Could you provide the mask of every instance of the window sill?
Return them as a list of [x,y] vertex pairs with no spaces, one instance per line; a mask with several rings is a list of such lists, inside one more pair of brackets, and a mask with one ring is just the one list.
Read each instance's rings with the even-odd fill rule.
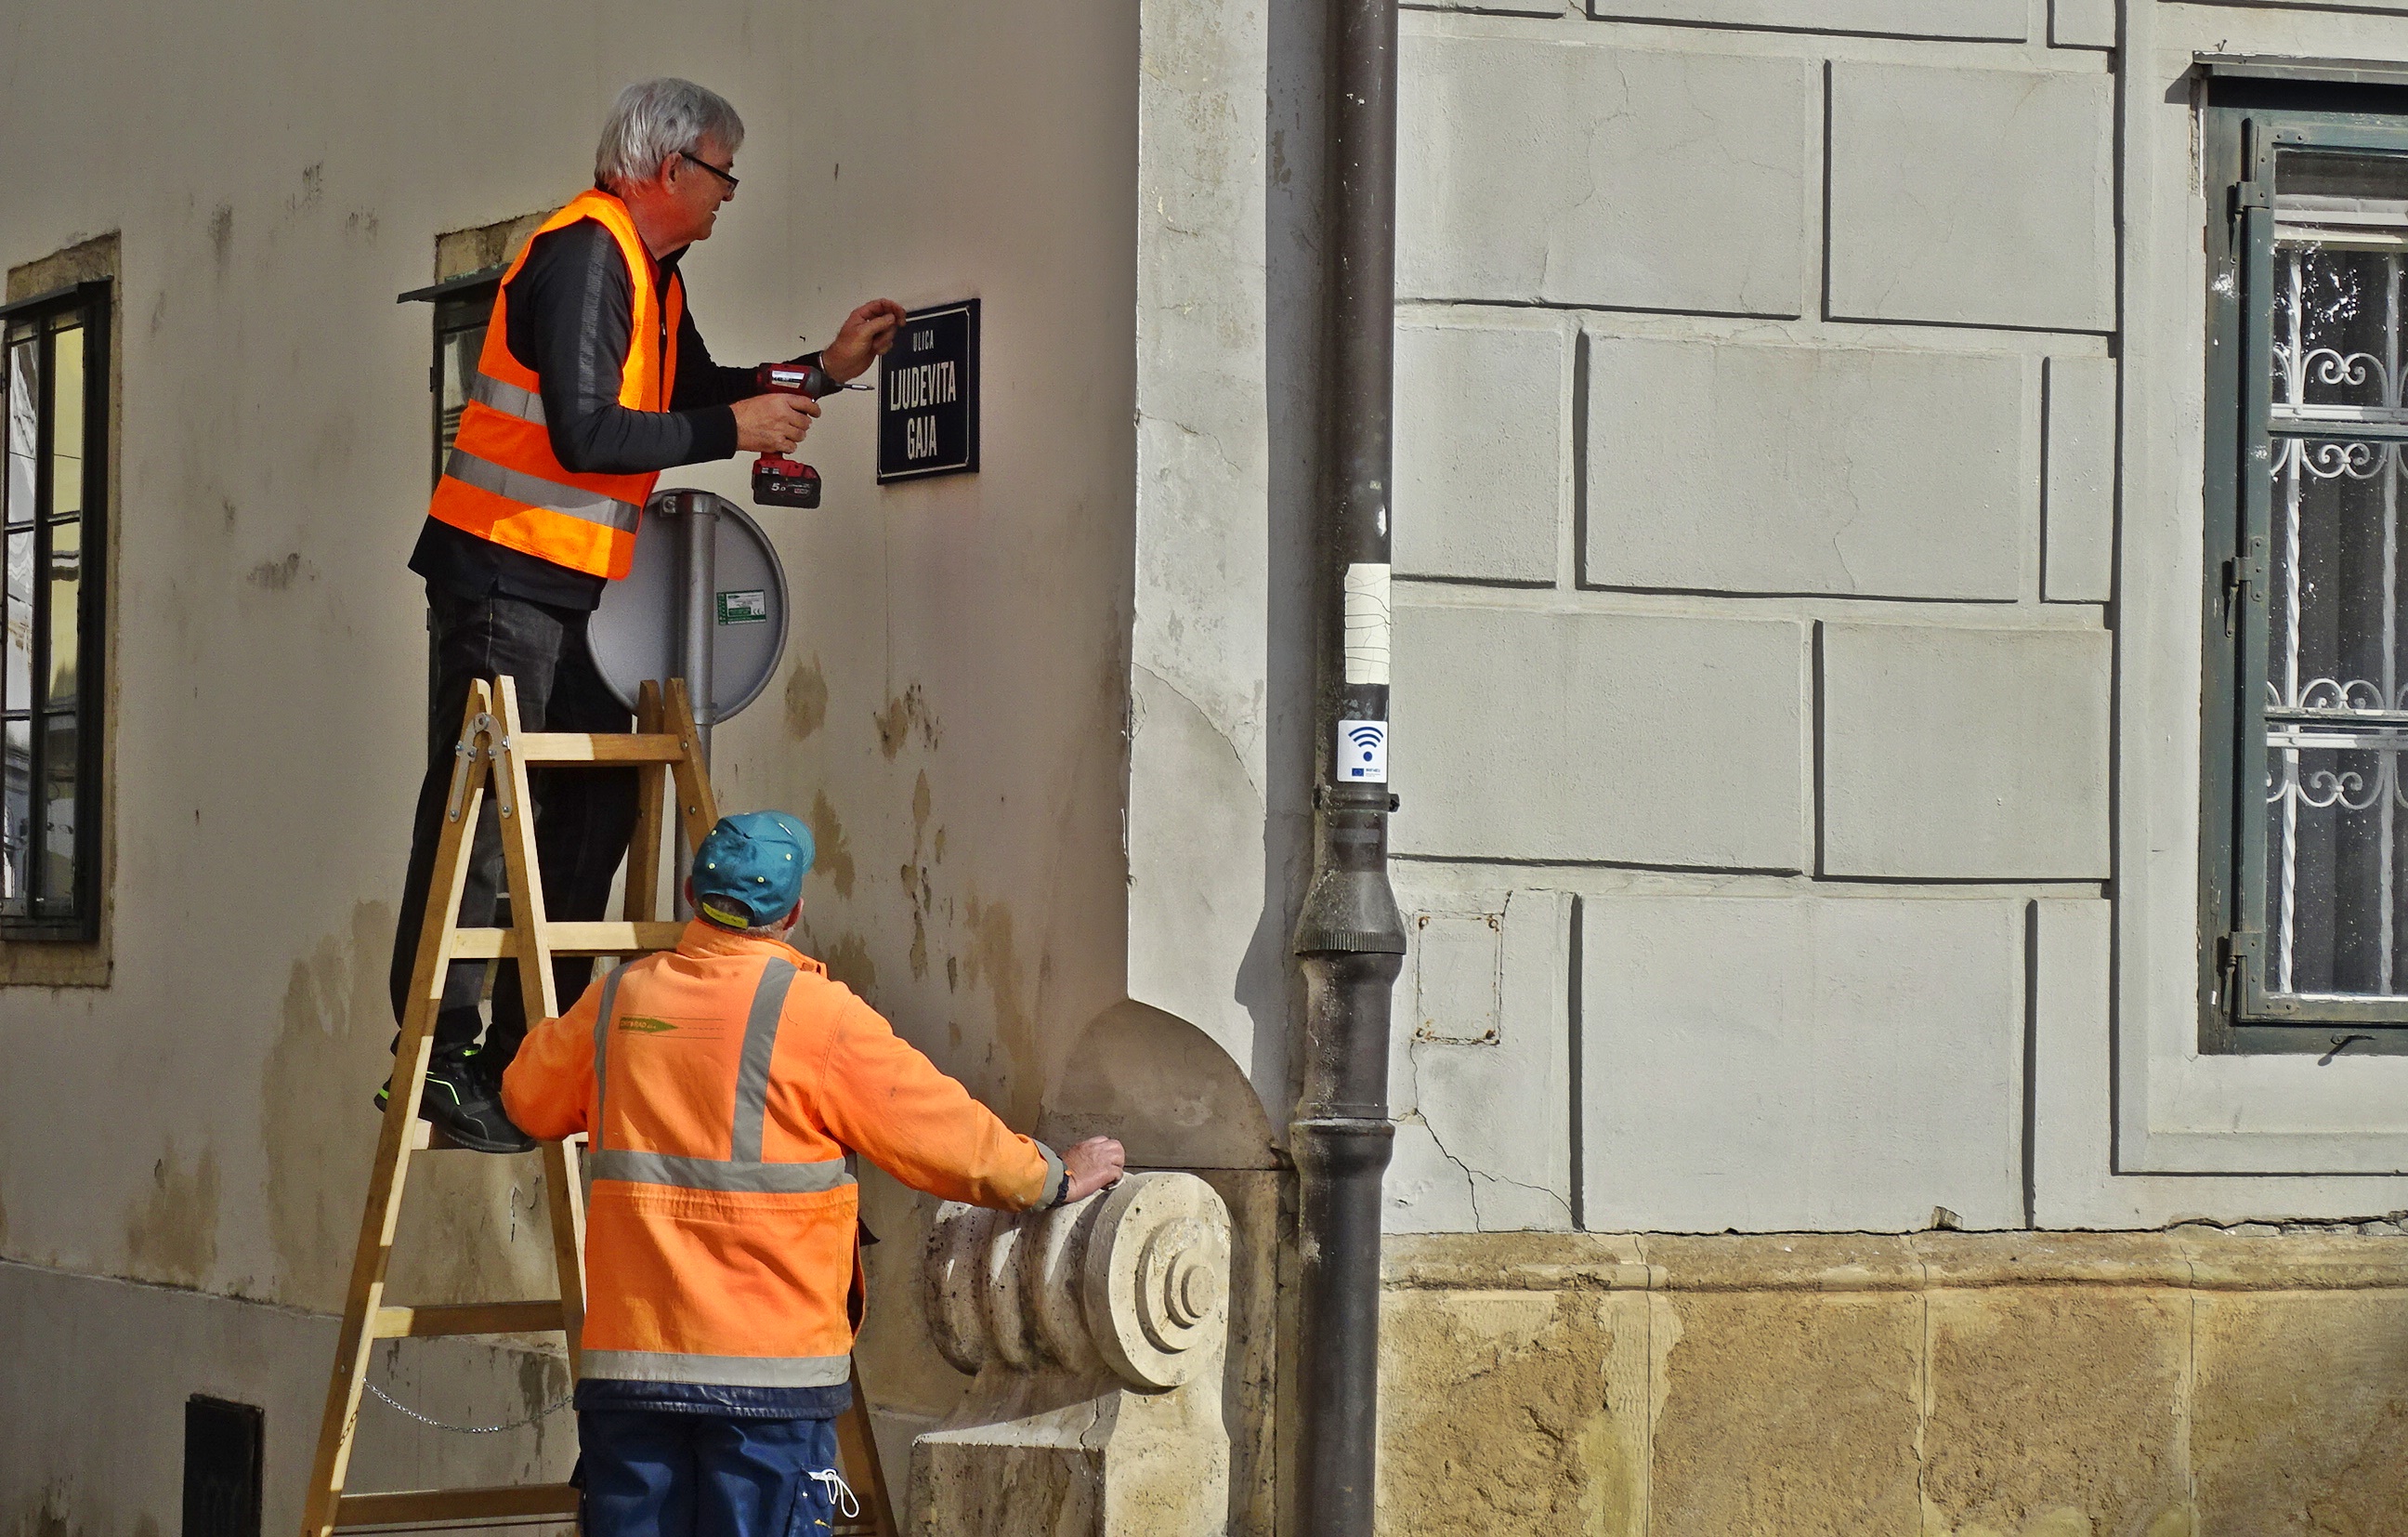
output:
[[113,967],[110,943],[107,938],[89,941],[44,941],[0,937],[0,987],[18,986],[76,987],[105,987],[110,984]]

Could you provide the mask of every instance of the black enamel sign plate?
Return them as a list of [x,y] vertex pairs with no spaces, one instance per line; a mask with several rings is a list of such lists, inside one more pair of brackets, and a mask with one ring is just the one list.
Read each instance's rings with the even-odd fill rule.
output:
[[882,359],[878,389],[878,482],[883,483],[978,470],[978,367],[980,301],[975,298],[911,312],[891,351]]

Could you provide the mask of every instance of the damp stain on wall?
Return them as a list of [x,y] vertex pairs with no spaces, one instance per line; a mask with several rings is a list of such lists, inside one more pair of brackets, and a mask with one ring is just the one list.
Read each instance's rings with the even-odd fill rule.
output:
[[293,552],[279,559],[260,562],[248,572],[245,579],[250,584],[270,591],[289,591],[302,577],[314,582],[320,573],[314,564],[306,562],[298,552]]
[[1015,941],[1015,924],[1011,906],[1001,900],[982,901],[973,896],[966,904],[968,932],[964,969],[969,985],[985,987],[991,998],[996,1028],[996,1044],[1004,1057],[992,1088],[1001,1113],[1013,1126],[1033,1126],[1039,1110],[1043,1079],[1032,1002]]
[[220,1175],[214,1150],[205,1146],[196,1159],[187,1164],[170,1138],[153,1165],[150,1187],[130,1205],[125,1223],[125,1244],[129,1269],[137,1278],[174,1286],[195,1286],[214,1270],[218,1253]]
[[877,969],[870,955],[866,939],[860,935],[848,933],[838,937],[824,946],[818,955],[831,979],[842,983],[874,1007],[877,984]]
[[817,792],[808,819],[815,846],[814,874],[828,878],[839,898],[852,897],[856,869],[840,819],[824,791]]
[[785,722],[789,735],[797,741],[808,740],[824,725],[828,707],[828,686],[819,657],[815,654],[809,662],[797,666],[790,678],[784,693]]
[[[933,796],[927,773],[924,768],[917,775],[912,799],[913,844],[911,858],[898,867],[898,878],[911,909],[912,937],[909,952],[910,970],[914,980],[924,980],[931,970],[927,928],[938,904],[930,863],[924,863],[924,850],[928,846],[927,826],[933,809]],[[936,861],[941,863],[944,831],[940,826],[935,833]],[[949,918],[952,904],[949,898],[944,905]]]
[[942,732],[941,723],[928,704],[923,685],[914,682],[900,697],[891,697],[884,710],[874,715],[881,751],[890,762],[894,759],[916,735],[924,750],[934,753],[941,743]]
[[384,902],[359,902],[342,933],[322,937],[290,968],[279,1030],[262,1078],[259,1128],[266,1163],[266,1220],[278,1272],[277,1300],[294,1305],[331,1310],[341,1304],[375,1137],[373,1094],[391,1066],[385,1051],[394,1034],[387,980],[394,923],[392,909]]

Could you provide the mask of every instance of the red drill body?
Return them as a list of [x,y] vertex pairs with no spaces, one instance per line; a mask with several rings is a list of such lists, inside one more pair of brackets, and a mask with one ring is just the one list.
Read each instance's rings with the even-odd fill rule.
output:
[[[757,459],[752,474],[752,495],[756,505],[815,509],[820,505],[822,480],[813,467],[778,452],[765,452]],[[842,388],[819,367],[809,364],[765,364],[756,372],[756,384],[761,393],[798,394],[817,400]]]

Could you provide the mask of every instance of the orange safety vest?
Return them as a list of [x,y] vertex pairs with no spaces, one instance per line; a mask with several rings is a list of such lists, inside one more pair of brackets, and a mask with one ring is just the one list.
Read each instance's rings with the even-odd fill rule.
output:
[[1020,1210],[1053,1199],[1064,1178],[1059,1157],[1033,1140],[1012,1132],[814,961],[779,941],[722,929],[695,919],[676,948],[613,970],[564,1016],[537,1026],[504,1075],[504,1105],[520,1127],[539,1139],[589,1133],[583,1375],[593,1378],[780,1388],[845,1384],[864,1299],[857,1253],[856,1150],[911,1185],[949,1199]]
[[619,404],[633,410],[663,411],[672,397],[684,299],[681,276],[672,273],[662,294],[649,279],[655,267],[624,203],[598,188],[578,195],[530,237],[501,280],[459,428],[428,510],[435,519],[497,543],[588,574],[617,580],[628,573],[643,509],[658,474],[584,474],[565,468],[552,451],[537,375],[508,349],[509,288],[537,237],[590,218],[612,234],[629,270],[633,294],[630,339],[618,394]]

